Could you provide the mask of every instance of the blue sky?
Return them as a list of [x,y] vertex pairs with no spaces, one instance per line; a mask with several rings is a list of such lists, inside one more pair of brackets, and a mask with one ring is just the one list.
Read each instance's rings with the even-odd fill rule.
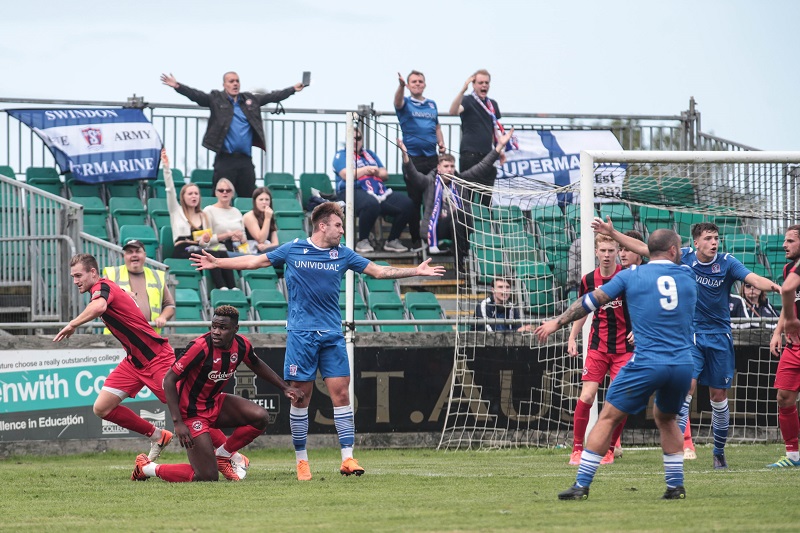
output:
[[800,70],[797,66],[797,22],[800,18],[800,1],[621,1],[562,0],[557,2],[521,1],[431,1],[420,4],[357,0],[344,3],[316,0],[244,2],[180,1],[59,2],[34,0],[3,6],[3,31],[0,45],[0,95],[12,97],[121,101],[135,92],[150,102],[186,103],[185,99],[159,82],[160,72],[171,72],[182,82],[205,91],[221,87],[221,75],[229,69],[239,72],[244,89],[285,87],[299,81],[303,70],[312,70],[312,86],[287,101],[287,107],[346,109],[373,102],[378,110],[390,110],[398,71],[421,70],[427,74],[427,94],[445,110],[468,75],[479,67],[492,72],[492,94],[504,111],[548,113],[677,114],[686,109],[691,95],[697,99],[704,131],[762,149],[800,151],[800,134],[795,126],[800,116]]

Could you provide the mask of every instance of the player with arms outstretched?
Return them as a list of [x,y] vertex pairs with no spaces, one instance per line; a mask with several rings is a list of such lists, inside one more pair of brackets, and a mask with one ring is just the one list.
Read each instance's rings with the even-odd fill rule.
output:
[[306,447],[308,428],[308,408],[318,369],[326,383],[334,408],[334,423],[340,442],[342,458],[340,474],[361,476],[365,471],[352,456],[355,437],[354,413],[349,396],[350,372],[338,302],[341,280],[348,269],[382,279],[392,279],[416,276],[443,276],[443,266],[430,266],[430,258],[414,268],[400,268],[376,265],[340,243],[343,233],[343,212],[337,203],[327,202],[316,207],[311,214],[313,233],[309,239],[296,239],[264,254],[229,258],[216,258],[206,253],[192,255],[192,260],[199,270],[218,268],[242,270],[263,268],[272,265],[285,267],[285,279],[288,291],[287,341],[284,368],[284,379],[304,393],[303,397],[293,401],[290,413],[290,426],[296,455],[298,480],[304,481],[312,479]]
[[[695,343],[694,354],[694,372],[692,386],[684,402],[679,423],[682,433],[688,423],[689,408],[697,383],[708,386],[712,410],[712,428],[714,440],[713,465],[715,469],[724,469],[728,467],[724,449],[727,440],[730,417],[727,393],[733,382],[735,363],[728,301],[731,285],[736,281],[743,281],[766,291],[777,291],[781,288],[769,280],[752,272],[729,253],[719,254],[719,229],[714,223],[703,222],[693,226],[691,231],[695,249],[687,247],[681,249],[681,262],[693,269],[698,287],[697,307],[694,314]],[[642,255],[648,255],[647,245],[625,235],[614,229],[611,219],[607,216],[607,222],[597,217],[592,223],[592,228],[597,232],[611,237],[624,246]]]
[[634,355],[612,382],[598,420],[587,439],[574,485],[557,496],[562,500],[580,500],[588,498],[590,485],[602,459],[610,445],[613,431],[628,414],[636,413],[646,408],[651,394],[656,393],[654,417],[660,433],[667,489],[662,499],[685,499],[682,444],[684,439],[675,419],[691,384],[693,367],[692,354],[692,317],[697,298],[697,287],[690,269],[680,264],[680,237],[672,230],[658,229],[651,234],[648,243],[651,262],[621,271],[607,283],[582,297],[558,318],[544,323],[534,331],[541,343],[560,327],[581,318],[623,295],[633,320],[632,324],[636,342]]
[[[170,482],[217,481],[220,471],[229,480],[239,480],[230,459],[232,455],[258,437],[267,427],[269,415],[264,408],[246,399],[222,392],[225,385],[234,375],[239,364],[243,363],[259,377],[279,388],[287,398],[296,401],[302,399],[303,393],[287,384],[267,365],[257,357],[249,340],[238,334],[239,313],[235,307],[223,305],[214,310],[210,331],[191,342],[184,353],[172,366],[164,378],[165,393],[177,436],[182,447],[186,448],[190,464],[158,464],[150,461],[147,455],[141,453],[136,459],[132,480],[145,480],[150,477],[157,477]],[[215,427],[232,427],[236,428],[225,444],[215,450],[209,431]]]

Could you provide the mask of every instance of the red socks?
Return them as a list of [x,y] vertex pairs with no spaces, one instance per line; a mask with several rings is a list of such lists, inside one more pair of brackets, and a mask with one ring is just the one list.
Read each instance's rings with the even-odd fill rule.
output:
[[156,476],[167,482],[191,482],[194,476],[194,472],[190,464],[164,464],[156,466]]
[[573,442],[573,451],[579,451],[583,450],[583,444],[590,415],[591,405],[584,402],[578,398],[574,415]]
[[232,454],[236,452],[251,442],[260,435],[264,431],[251,425],[247,425],[236,428],[225,444],[225,449]]
[[798,446],[798,433],[800,433],[800,420],[798,420],[798,412],[796,404],[791,406],[783,408],[779,408],[779,424],[782,436],[785,443],[787,452],[795,452],[799,451]]
[[119,405],[109,413],[104,419],[116,424],[131,431],[150,437],[156,429],[152,423],[148,422],[137,415],[131,410],[125,406]]

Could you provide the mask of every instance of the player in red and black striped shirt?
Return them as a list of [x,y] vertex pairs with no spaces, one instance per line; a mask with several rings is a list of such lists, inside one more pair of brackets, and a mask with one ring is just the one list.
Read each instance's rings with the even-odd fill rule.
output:
[[[797,333],[798,321],[800,314],[800,243],[800,225],[791,225],[786,232],[783,247],[786,253],[786,259],[790,261],[783,269],[784,282],[781,289],[782,307],[779,321],[770,343],[770,350],[775,356],[780,358],[773,387],[777,390],[777,396],[780,430],[785,443],[786,457],[768,466],[773,468],[788,467],[800,467],[800,447],[798,447],[798,435],[800,431],[800,422],[798,418],[797,400],[800,389],[800,344]],[[781,334],[785,330],[788,343],[781,351],[782,341]]]
[[[574,414],[573,437],[573,446],[569,464],[578,465],[583,447],[583,442],[588,424],[591,407],[594,401],[600,383],[604,381],[606,374],[610,374],[612,381],[632,355],[630,316],[621,297],[606,304],[594,312],[587,353],[582,375],[583,384]],[[595,238],[595,255],[599,262],[599,267],[582,278],[579,293],[581,297],[600,287],[611,279],[622,267],[617,264],[619,245],[608,236],[597,234]],[[568,354],[573,357],[578,355],[577,338],[588,316],[573,323],[568,342]],[[614,448],[613,444],[602,461],[604,465],[614,461]],[[616,443],[624,425],[624,421],[616,428],[611,442]]]
[[86,309],[61,330],[53,340],[57,342],[71,336],[79,326],[99,318],[103,321],[117,340],[121,343],[127,354],[126,358],[109,374],[93,406],[94,413],[101,418],[150,438],[151,444],[150,456],[156,458],[171,439],[173,433],[157,428],[120,403],[127,397],[134,397],[146,385],[162,402],[166,401],[163,390],[163,378],[176,357],[167,340],[154,331],[131,295],[109,280],[100,277],[96,259],[91,254],[78,254],[70,260],[70,275],[81,293],[91,292],[91,300]]
[[[293,401],[301,400],[304,396],[303,392],[287,384],[267,365],[257,357],[249,340],[238,334],[238,311],[233,306],[221,306],[215,309],[210,332],[199,337],[190,343],[186,351],[167,373],[164,382],[168,405],[181,446],[186,447],[190,464],[158,464],[151,462],[144,453],[137,457],[132,479],[142,480],[155,476],[169,482],[216,481],[220,470],[230,480],[238,479],[233,471],[230,458],[237,451],[251,442],[267,428],[268,412],[257,404],[243,398],[222,392],[238,366],[242,362],[258,376],[282,390],[285,396]],[[215,450],[209,431],[216,427],[237,427],[226,443]]]

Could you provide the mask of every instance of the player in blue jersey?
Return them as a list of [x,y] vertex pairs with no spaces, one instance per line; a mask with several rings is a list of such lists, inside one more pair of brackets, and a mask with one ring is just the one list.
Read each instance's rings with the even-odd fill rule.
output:
[[650,263],[640,266],[633,266],[616,274],[610,281],[579,299],[561,316],[538,327],[535,332],[541,343],[560,327],[585,316],[618,297],[623,296],[629,310],[636,342],[633,356],[611,384],[601,413],[585,444],[575,484],[557,496],[563,500],[580,500],[588,498],[590,485],[603,457],[609,448],[614,428],[629,414],[637,413],[646,408],[651,395],[656,392],[654,417],[660,433],[667,489],[662,499],[685,499],[683,468],[683,434],[676,419],[692,381],[693,362],[692,349],[693,313],[697,300],[697,285],[690,269],[679,264],[681,256],[680,237],[672,230],[660,229],[651,233],[648,243]]
[[[695,248],[686,247],[681,249],[681,262],[693,269],[698,287],[698,296],[694,319],[695,338],[694,367],[692,386],[684,402],[679,423],[682,432],[688,423],[689,409],[697,384],[708,386],[712,412],[712,429],[714,440],[713,465],[716,470],[728,468],[724,450],[727,439],[730,417],[727,393],[733,382],[735,362],[730,320],[729,295],[732,284],[738,280],[755,286],[764,291],[780,291],[780,287],[768,279],[753,273],[729,253],[719,254],[719,229],[714,223],[703,222],[692,226],[692,236]],[[627,248],[646,256],[648,247],[614,229],[611,219],[607,216],[607,222],[595,217],[591,227],[597,232],[608,235]]]
[[311,214],[313,233],[309,239],[296,239],[264,254],[229,258],[217,258],[206,253],[192,255],[192,260],[198,270],[218,268],[241,270],[256,269],[272,265],[284,267],[288,295],[287,338],[284,368],[284,379],[305,394],[304,399],[293,401],[290,413],[290,426],[296,453],[298,480],[311,480],[311,475],[306,448],[308,428],[308,408],[318,369],[324,379],[334,407],[334,422],[341,446],[342,460],[340,472],[345,475],[362,475],[364,470],[353,457],[353,447],[355,439],[354,416],[349,395],[350,371],[341,324],[339,304],[340,281],[348,269],[380,279],[393,279],[417,276],[443,276],[444,266],[430,266],[430,258],[414,268],[399,268],[377,265],[339,243],[343,234],[343,212],[337,203],[327,202],[316,207]]

